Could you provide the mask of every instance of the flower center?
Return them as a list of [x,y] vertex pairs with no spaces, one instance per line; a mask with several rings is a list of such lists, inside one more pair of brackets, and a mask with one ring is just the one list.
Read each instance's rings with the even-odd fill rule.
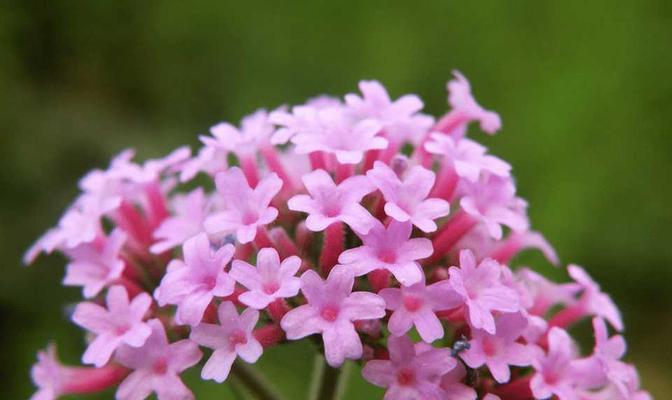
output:
[[130,327],[126,324],[118,326],[116,326],[114,331],[116,335],[121,336],[123,335],[130,330]]
[[270,295],[276,292],[279,288],[279,284],[276,282],[267,282],[269,283],[264,283],[262,287],[263,292],[269,295]]
[[389,264],[393,264],[396,262],[397,254],[396,256],[396,251],[392,249],[381,249],[383,250],[379,251],[378,256],[379,260],[385,263]]
[[338,307],[331,305],[327,305],[322,308],[320,312],[320,316],[325,320],[329,322],[334,322],[337,318],[339,314],[339,310]]
[[490,357],[494,356],[497,352],[497,346],[495,342],[491,339],[487,337],[483,339],[482,344],[483,352],[484,352],[486,356]]
[[419,310],[423,304],[423,300],[415,296],[408,295],[403,297],[403,303],[405,308],[409,311],[414,312]]
[[247,336],[244,331],[238,330],[232,333],[229,337],[229,342],[232,348],[239,344],[246,344],[247,342]]
[[414,380],[414,373],[411,369],[407,368],[403,368],[398,371],[397,376],[397,382],[402,386],[408,386],[412,384]]
[[166,359],[162,357],[154,361],[152,368],[153,372],[158,375],[162,375],[166,373],[168,368],[168,364]]
[[246,211],[242,218],[242,222],[244,225],[248,225],[252,224],[258,220],[258,215],[256,212],[252,211]]
[[202,278],[202,283],[207,289],[208,290],[212,290],[216,287],[217,281],[217,280],[216,276],[213,276],[209,275],[211,276],[206,276]]

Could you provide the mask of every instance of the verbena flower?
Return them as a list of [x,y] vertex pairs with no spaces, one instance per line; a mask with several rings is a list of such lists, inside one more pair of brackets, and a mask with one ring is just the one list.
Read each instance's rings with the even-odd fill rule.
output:
[[[23,256],[28,265],[41,254],[57,251],[68,257],[64,285],[82,287],[85,300],[76,306],[71,320],[87,332],[88,345],[81,360],[92,367],[62,365],[53,346],[42,352],[30,373],[38,389],[32,400],[52,400],[63,396],[98,392],[115,387],[118,400],[142,400],[155,393],[159,400],[193,399],[194,395],[181,379],[188,368],[199,368],[202,380],[227,381],[230,374],[240,375],[236,381],[258,391],[272,391],[240,362],[255,363],[268,348],[297,340],[312,340],[333,369],[349,360],[360,363],[365,380],[385,389],[385,399],[450,400],[556,398],[560,400],[647,400],[651,397],[641,388],[635,367],[622,360],[627,346],[619,333],[625,326],[616,304],[583,268],[569,264],[563,281],[556,283],[516,261],[520,252],[536,248],[552,265],[561,265],[557,253],[541,233],[531,230],[526,201],[519,196],[509,164],[466,135],[472,122],[490,135],[501,130],[500,116],[478,104],[468,80],[457,71],[448,85],[449,111],[436,119],[423,113],[423,101],[416,95],[392,96],[379,81],[361,81],[358,91],[342,98],[322,96],[243,117],[239,126],[224,121],[213,126],[193,154],[184,146],[162,157],[138,163],[131,149],[114,156],[108,167],[88,172],[79,182],[80,194],[53,226]],[[570,334],[575,323],[592,318],[596,342],[592,351],[582,351]],[[334,370],[324,370],[322,394],[332,380]]]

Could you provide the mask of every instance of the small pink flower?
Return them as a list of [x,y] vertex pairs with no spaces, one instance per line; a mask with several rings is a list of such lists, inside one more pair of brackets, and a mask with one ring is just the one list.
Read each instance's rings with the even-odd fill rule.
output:
[[597,317],[593,319],[593,326],[595,337],[595,347],[593,356],[591,358],[597,361],[597,368],[593,368],[593,375],[599,375],[593,379],[594,383],[601,384],[608,382],[618,390],[623,398],[627,398],[630,393],[630,382],[632,378],[630,367],[620,359],[624,356],[627,347],[624,338],[620,335],[615,335],[609,338],[607,327],[603,319]]
[[467,311],[468,322],[473,328],[482,329],[491,334],[497,332],[492,311],[511,312],[519,311],[519,297],[516,291],[504,285],[500,280],[502,268],[495,260],[485,258],[477,265],[473,253],[466,248],[459,253],[460,267],[450,267],[449,272],[450,277],[449,281],[454,290],[461,296]]
[[457,175],[466,179],[472,182],[477,182],[482,172],[486,172],[495,175],[503,177],[508,177],[510,173],[511,167],[508,163],[494,156],[486,154],[487,149],[483,146],[474,141],[465,138],[457,139],[447,135],[439,133],[433,133],[431,136],[431,141],[425,144],[425,149],[430,153],[442,156],[442,161],[443,165],[452,167]]
[[423,272],[417,260],[428,257],[433,253],[431,240],[424,238],[410,238],[412,231],[412,225],[408,222],[404,223],[391,221],[387,228],[376,220],[373,228],[366,234],[358,234],[363,242],[362,246],[344,251],[339,257],[339,262],[354,272],[355,276],[360,276],[378,269],[384,269],[390,271],[401,284],[408,286],[420,282],[423,278]]
[[212,379],[220,384],[227,379],[233,363],[238,356],[249,363],[255,363],[262,354],[263,350],[261,345],[255,338],[252,332],[259,318],[259,311],[249,308],[239,316],[233,302],[227,301],[220,304],[218,309],[219,325],[203,323],[193,328],[189,338],[202,346],[213,349],[214,351],[202,369],[201,377],[206,380]]
[[462,181],[461,190],[464,194],[460,201],[461,208],[470,216],[485,225],[493,239],[500,240],[503,235],[502,224],[517,232],[525,231],[530,227],[524,210],[520,209],[521,204],[515,196],[515,187],[511,179],[489,175],[483,177],[476,183]]
[[252,154],[261,147],[268,145],[271,135],[274,131],[273,125],[269,121],[268,114],[266,110],[261,109],[242,119],[240,129],[226,122],[220,123],[210,128],[212,137],[202,136],[200,139],[206,146],[231,151],[241,156],[246,156]]
[[115,396],[119,400],[130,400],[145,399],[155,392],[159,400],[183,400],[194,399],[192,392],[184,385],[179,375],[185,370],[197,364],[203,355],[195,343],[187,339],[172,343],[169,343],[163,326],[157,318],[147,322],[153,331],[142,347],[123,346],[117,351],[116,359],[121,365],[134,370],[119,386]]
[[447,87],[449,93],[448,102],[454,110],[460,113],[462,117],[468,121],[479,121],[482,130],[487,133],[493,134],[501,128],[501,119],[497,113],[483,109],[476,101],[472,95],[470,85],[466,78],[458,71],[453,71],[455,79],[448,82]]
[[238,240],[242,243],[248,243],[254,240],[258,228],[274,221],[278,214],[278,209],[269,206],[272,199],[281,189],[283,182],[275,173],[271,173],[261,180],[253,190],[242,172],[237,166],[216,175],[216,187],[224,203],[224,210],[216,213],[205,220],[204,225],[207,232],[211,234],[219,234],[235,232]]
[[285,144],[296,135],[301,133],[308,134],[319,130],[318,111],[317,107],[306,105],[292,107],[291,113],[284,109],[275,110],[269,114],[269,121],[279,127],[273,134],[271,138],[271,143],[276,144]]
[[341,221],[347,224],[355,231],[361,233],[367,233],[375,223],[375,218],[359,203],[365,195],[376,189],[365,176],[353,176],[336,185],[328,173],[323,170],[316,170],[310,173],[303,175],[302,180],[309,194],[310,195],[300,194],[289,199],[288,206],[290,210],[304,212],[309,214],[306,220],[306,227],[313,231],[322,231],[334,222]]
[[327,362],[333,367],[338,367],[347,359],[359,359],[362,355],[362,344],[353,324],[354,321],[382,318],[385,314],[385,302],[380,296],[367,292],[352,292],[354,281],[354,275],[347,268],[337,267],[332,269],[326,281],[322,280],[316,272],[312,270],[306,271],[301,277],[301,290],[309,303],[289,311],[281,320],[281,326],[289,340],[296,340],[317,333],[322,334]]
[[328,108],[317,111],[317,130],[309,132],[300,132],[293,136],[291,140],[295,145],[295,151],[299,154],[306,154],[319,151],[334,155],[340,164],[356,164],[362,161],[364,153],[369,150],[383,149],[387,147],[388,143],[386,139],[378,135],[381,129],[381,124],[373,119],[358,120],[351,117],[344,110],[335,108]]
[[550,329],[548,336],[548,352],[544,353],[541,349],[537,349],[536,355],[532,360],[532,364],[536,372],[530,382],[530,386],[536,399],[542,399],[551,398],[554,394],[561,400],[574,400],[578,399],[576,392],[576,378],[577,374],[573,364],[576,357],[576,350],[575,345],[566,331],[560,328],[554,327]]
[[423,278],[421,281],[410,286],[403,286],[399,288],[385,288],[378,293],[386,301],[386,308],[393,311],[388,323],[388,328],[393,335],[398,336],[404,335],[414,324],[423,341],[430,343],[443,337],[444,331],[440,321],[434,311],[451,309],[461,305],[461,298],[455,293],[447,280],[442,281],[426,286]]
[[146,293],[140,293],[130,302],[126,289],[122,286],[114,286],[109,289],[106,299],[107,309],[91,302],[85,302],[78,304],[73,314],[72,319],[76,324],[96,334],[95,338],[89,345],[82,358],[83,363],[93,364],[97,367],[101,367],[107,363],[116,349],[123,344],[135,347],[142,346],[151,333],[151,328],[142,320],[151,306],[152,298]]
[[95,296],[105,287],[110,285],[120,277],[124,269],[125,264],[120,257],[121,250],[126,240],[126,234],[117,227],[102,243],[95,242],[80,245],[65,252],[71,259],[67,266],[66,275],[63,281],[63,285],[74,286],[82,286],[84,298],[91,298]]
[[249,290],[239,296],[239,300],[244,304],[259,310],[266,308],[273,300],[296,296],[299,291],[301,283],[299,278],[295,276],[301,265],[301,259],[296,256],[289,257],[280,262],[278,252],[272,248],[262,248],[257,255],[257,264],[256,268],[244,261],[238,260],[233,261],[230,276]]
[[496,334],[493,335],[478,329],[473,330],[469,349],[461,353],[461,357],[470,368],[478,368],[485,364],[497,382],[502,383],[508,382],[510,378],[510,372],[509,365],[520,366],[530,365],[533,355],[531,347],[517,342],[527,327],[527,319],[519,313],[505,313],[496,318]]
[[585,312],[594,315],[601,317],[609,321],[611,325],[619,331],[623,331],[623,324],[620,312],[608,294],[601,291],[600,287],[587,273],[584,269],[576,265],[568,265],[569,274],[580,286],[582,293],[579,300],[579,304],[585,308]]
[[117,365],[112,364],[101,368],[88,368],[63,365],[58,359],[55,346],[51,344],[45,351],[38,352],[38,361],[31,369],[31,376],[33,381],[38,387],[38,391],[29,400],[55,400],[64,395],[75,394],[85,394],[103,391],[115,385],[122,380],[126,373],[125,369]]
[[185,242],[183,247],[184,261],[176,259],[169,264],[168,269],[154,295],[159,305],[174,304],[178,306],[175,318],[176,322],[193,326],[197,325],[201,321],[204,311],[214,297],[224,297],[233,293],[235,284],[234,280],[225,272],[225,268],[233,256],[235,249],[233,245],[227,244],[213,252],[207,234],[201,234]]
[[449,349],[424,348],[420,349],[412,343],[408,336],[390,336],[388,340],[389,360],[372,360],[366,363],[362,371],[363,378],[377,386],[387,388],[385,400],[439,400],[445,398],[440,383],[440,378],[456,366],[456,361],[451,356]]
[[227,158],[228,152],[225,150],[217,147],[203,146],[199,151],[197,155],[183,163],[180,168],[180,182],[188,182],[201,172],[204,172],[211,176],[215,176],[218,173],[226,170],[228,166],[228,162]]
[[528,268],[521,268],[515,272],[518,280],[524,287],[528,299],[530,303],[529,308],[531,312],[537,315],[544,316],[550,308],[556,305],[567,305],[573,303],[575,294],[580,290],[574,284],[557,284],[547,279],[543,276]]
[[414,142],[433,125],[433,118],[419,113],[424,106],[422,101],[417,95],[405,95],[394,101],[391,100],[387,91],[379,81],[360,81],[359,86],[362,96],[355,94],[345,94],[345,102],[347,107],[357,118],[377,120],[382,126],[385,136],[396,142],[410,141]]
[[159,227],[155,230],[153,235],[158,241],[149,248],[152,253],[159,254],[178,246],[180,246],[189,239],[204,231],[203,223],[207,215],[209,205],[202,188],[198,188],[186,195],[178,196],[173,197],[173,203],[175,210],[175,215],[164,220]]
[[477,400],[477,394],[474,388],[463,383],[466,376],[466,370],[463,363],[456,363],[455,367],[442,376],[441,381],[441,387],[444,392],[442,400]]
[[435,183],[435,174],[431,171],[419,166],[413,167],[406,175],[402,182],[393,170],[382,162],[374,162],[374,168],[368,171],[366,175],[370,180],[382,193],[386,202],[384,209],[386,214],[397,221],[402,222],[410,221],[414,225],[426,233],[436,231],[437,226],[434,220],[449,214],[450,204],[442,199],[434,198],[426,199]]

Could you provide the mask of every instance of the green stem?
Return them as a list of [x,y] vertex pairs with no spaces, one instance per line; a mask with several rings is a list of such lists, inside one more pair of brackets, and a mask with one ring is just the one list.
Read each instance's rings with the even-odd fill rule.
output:
[[346,363],[340,368],[333,368],[327,365],[321,353],[315,359],[313,371],[313,380],[309,399],[314,400],[338,400],[342,398],[349,373],[350,367],[350,363]]
[[246,363],[238,362],[234,364],[231,372],[238,380],[256,399],[263,400],[282,400],[282,397],[275,391],[264,377]]

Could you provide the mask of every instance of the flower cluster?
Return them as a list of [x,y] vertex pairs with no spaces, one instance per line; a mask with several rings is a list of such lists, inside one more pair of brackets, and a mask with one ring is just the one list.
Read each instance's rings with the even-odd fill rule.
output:
[[[159,400],[194,398],[179,376],[188,368],[199,367],[202,379],[223,383],[242,361],[254,364],[269,347],[312,336],[331,368],[353,359],[362,364],[364,379],[386,389],[386,399],[635,399],[650,399],[639,387],[636,368],[620,360],[626,349],[620,313],[611,300],[581,267],[569,265],[567,283],[554,283],[526,267],[511,267],[512,258],[525,249],[541,250],[550,263],[560,264],[556,254],[540,233],[530,230],[525,201],[517,196],[510,165],[467,136],[472,121],[490,135],[502,128],[499,116],[476,103],[467,80],[457,72],[448,85],[450,111],[437,120],[421,112],[424,103],[414,94],[393,100],[378,81],[361,81],[358,93],[339,98],[321,97],[297,106],[258,111],[243,119],[239,127],[224,122],[212,127],[195,156],[185,146],[163,158],[136,163],[130,150],[116,156],[107,169],[90,171],[80,182],[81,193],[57,223],[26,252],[25,263],[32,263],[40,253],[62,252],[69,259],[63,284],[82,287],[84,300],[76,306],[70,319],[88,333],[88,346],[81,361],[91,366],[65,366],[58,361],[53,347],[39,354],[31,375],[39,389],[33,399],[48,400],[64,395],[95,392],[118,385],[117,400],[143,399],[155,393]],[[566,329],[581,319],[592,319],[596,345],[591,353],[582,353]]]

